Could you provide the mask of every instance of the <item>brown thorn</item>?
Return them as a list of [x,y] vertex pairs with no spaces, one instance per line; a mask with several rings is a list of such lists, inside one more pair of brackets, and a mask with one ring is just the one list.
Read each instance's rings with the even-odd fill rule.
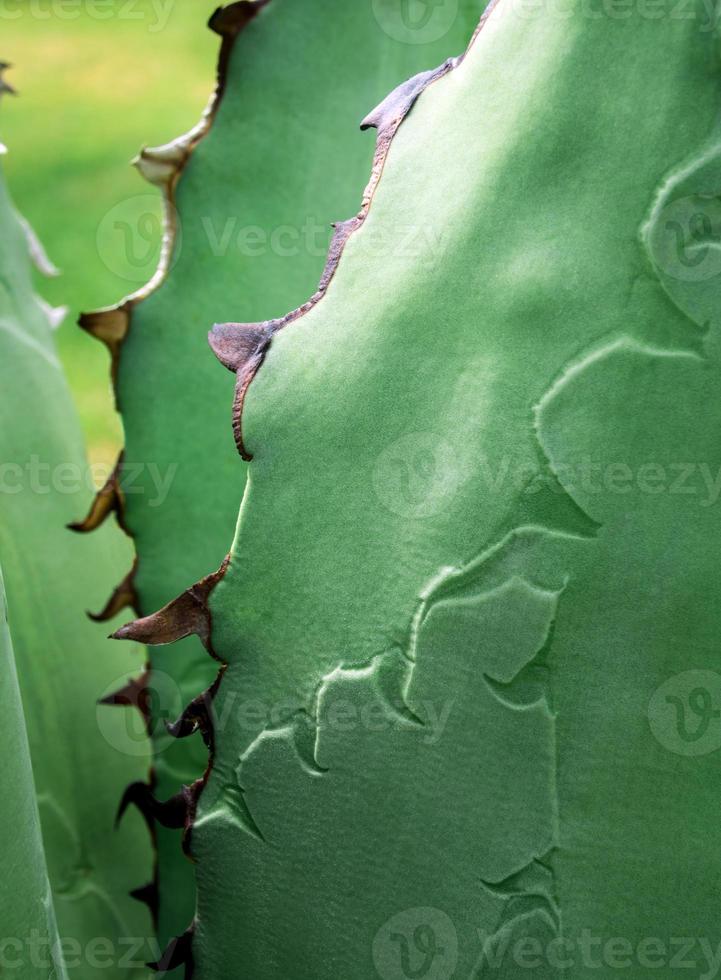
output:
[[[218,8],[209,21],[209,27],[222,38],[218,60],[216,89],[208,109],[195,127],[166,146],[142,150],[136,162],[144,176],[162,187],[166,205],[166,214],[173,214],[172,207],[175,187],[196,145],[207,135],[224,95],[230,58],[238,35],[270,0],[240,0],[225,7]],[[168,270],[161,263],[151,280],[116,306],[83,314],[79,318],[79,326],[105,344],[111,354],[111,379],[117,402],[117,380],[122,343],[128,335],[134,306],[149,296],[164,280]],[[174,219],[170,218],[165,229],[166,237],[174,238]]]
[[252,455],[245,449],[242,433],[242,412],[246,392],[262,363],[268,350],[277,321],[268,321],[260,324],[226,323],[214,325],[208,337],[210,345],[217,358],[227,369],[236,373],[236,383],[233,410],[233,428],[236,445],[239,453],[244,460],[251,461]]
[[86,614],[92,621],[101,623],[110,621],[123,610],[127,608],[138,609],[139,602],[134,583],[134,579],[137,569],[137,558],[131,570],[113,592],[104,608],[97,614],[90,613]]
[[159,895],[157,882],[153,881],[141,887],[133,890],[129,893],[130,897],[139,902],[146,905],[150,912],[154,926],[157,930],[159,907]]
[[[162,187],[166,206],[165,238],[169,240],[171,253],[176,230],[173,206],[175,187],[195,147],[209,131],[224,95],[231,54],[239,34],[271,0],[240,0],[225,7],[218,8],[208,21],[208,27],[223,38],[218,59],[216,90],[208,109],[194,129],[164,147],[143,149],[136,162],[142,174],[148,179]],[[119,410],[117,382],[122,345],[130,329],[133,308],[161,285],[167,274],[167,268],[162,261],[150,281],[116,306],[80,315],[78,323],[80,327],[105,344],[111,355],[111,379],[117,409]]]
[[179,793],[164,802],[158,801],[147,784],[142,782],[136,782],[129,785],[126,789],[121,800],[116,817],[116,826],[118,826],[128,808],[133,804],[139,810],[152,832],[155,821],[167,829],[185,829],[190,807],[194,804],[192,787],[184,786]]
[[184,975],[185,980],[191,980],[194,970],[194,964],[192,947],[195,928],[194,922],[182,935],[171,940],[158,962],[148,964],[149,968],[157,972],[169,972],[183,966],[185,970]]
[[193,700],[184,710],[178,719],[173,723],[166,723],[166,729],[171,736],[177,739],[189,737],[199,731],[206,746],[212,754],[214,749],[213,705],[226,667],[222,667],[212,686]]
[[218,360],[230,371],[236,373],[243,370],[266,349],[271,339],[275,320],[259,324],[229,323],[215,324],[208,336],[210,345]]
[[450,58],[437,68],[419,73],[398,86],[373,110],[367,115],[361,123],[360,128],[364,131],[370,128],[375,128],[381,133],[398,126],[408,113],[424,90],[431,84],[454,68],[460,59]]
[[210,639],[210,611],[208,605],[210,594],[225,574],[229,563],[229,558],[226,558],[218,571],[208,576],[192,587],[154,614],[131,622],[123,626],[112,635],[112,639],[131,640],[150,645],[159,645],[171,643],[191,635],[197,635],[208,652],[214,656]]
[[129,300],[117,307],[81,314],[78,321],[79,326],[106,346],[111,356],[111,377],[114,389],[116,385],[121,345],[129,332],[132,306],[132,302]]
[[115,513],[117,522],[121,529],[128,533],[124,520],[124,497],[121,486],[121,480],[124,451],[121,451],[115,466],[104,486],[96,493],[88,513],[82,521],[67,524],[68,529],[78,533],[87,533],[95,530],[104,523],[111,513]]
[[4,94],[17,95],[17,90],[12,86],[3,78],[4,72],[13,67],[9,62],[0,61],[0,97]]
[[223,38],[234,41],[238,35],[270,0],[238,0],[236,2],[217,8],[208,20],[208,28]]
[[103,705],[129,707],[134,707],[140,712],[144,720],[149,734],[151,733],[152,722],[150,708],[150,696],[148,686],[151,675],[150,671],[147,667],[145,671],[140,677],[130,679],[124,687],[102,699],[98,703]]

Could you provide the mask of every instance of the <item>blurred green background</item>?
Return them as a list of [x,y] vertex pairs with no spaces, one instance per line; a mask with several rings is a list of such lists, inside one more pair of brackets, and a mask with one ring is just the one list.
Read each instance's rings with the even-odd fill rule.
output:
[[123,439],[110,392],[108,356],[104,348],[76,326],[78,312],[112,304],[148,280],[157,265],[161,234],[159,192],[143,181],[129,162],[143,145],[156,145],[171,140],[196,124],[213,89],[220,39],[205,26],[218,0],[0,0],[0,59],[14,64],[5,77],[21,93],[17,99],[4,99],[0,111],[0,139],[9,148],[3,164],[16,205],[30,221],[62,275],[54,280],[38,280],[38,289],[52,305],[66,305],[71,309],[58,334],[59,346],[87,438],[92,463],[113,463]]

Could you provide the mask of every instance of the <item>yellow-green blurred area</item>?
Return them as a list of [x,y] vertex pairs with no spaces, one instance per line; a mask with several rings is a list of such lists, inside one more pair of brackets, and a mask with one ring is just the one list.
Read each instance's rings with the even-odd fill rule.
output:
[[104,348],[75,325],[79,312],[114,303],[149,279],[157,265],[161,235],[160,193],[143,181],[129,162],[143,145],[157,145],[176,137],[196,123],[212,91],[220,39],[205,26],[218,0],[0,0],[0,60],[14,65],[5,78],[21,93],[17,99],[5,99],[0,108],[0,139],[9,148],[3,166],[17,206],[30,221],[62,274],[58,279],[37,281],[39,290],[51,304],[71,308],[58,336],[60,351],[84,427],[92,461],[105,464],[114,460],[122,440],[109,385],[109,358]]

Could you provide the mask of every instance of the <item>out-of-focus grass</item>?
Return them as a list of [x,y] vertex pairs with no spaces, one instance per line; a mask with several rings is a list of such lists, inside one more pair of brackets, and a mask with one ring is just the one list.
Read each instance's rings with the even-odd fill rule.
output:
[[114,459],[122,439],[109,388],[108,358],[103,347],[76,327],[77,313],[115,302],[149,278],[157,263],[160,235],[160,196],[128,164],[142,146],[166,142],[195,125],[213,87],[219,39],[204,26],[217,0],[24,0],[0,5],[0,58],[15,65],[6,77],[21,93],[19,98],[5,100],[0,111],[0,138],[10,149],[3,165],[16,203],[36,229],[52,260],[63,270],[60,279],[38,282],[40,291],[52,304],[70,306],[70,313],[59,333],[60,350],[85,430],[93,462],[107,464]]

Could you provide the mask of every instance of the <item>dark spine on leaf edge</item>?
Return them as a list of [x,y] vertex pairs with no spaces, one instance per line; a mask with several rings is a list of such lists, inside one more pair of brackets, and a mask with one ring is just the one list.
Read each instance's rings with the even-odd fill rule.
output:
[[128,607],[138,612],[139,602],[134,583],[137,567],[137,558],[130,571],[115,589],[103,609],[98,613],[88,613],[89,618],[93,621],[99,623],[109,622],[122,611]]
[[101,699],[98,703],[102,705],[128,707],[132,707],[138,710],[142,717],[149,735],[151,734],[152,723],[151,710],[151,693],[149,685],[151,676],[150,668],[147,664],[144,672],[139,678],[132,678],[120,689]]
[[88,533],[100,527],[111,514],[115,514],[118,525],[125,533],[129,533],[125,524],[124,515],[125,499],[122,491],[121,482],[124,453],[121,451],[114,468],[107,481],[96,494],[86,517],[81,521],[74,522],[68,525],[68,529],[80,533]]
[[169,972],[181,967],[185,968],[184,976],[185,980],[191,980],[194,971],[193,948],[193,941],[195,929],[195,922],[182,935],[171,940],[158,962],[148,964],[149,968],[159,973]]

